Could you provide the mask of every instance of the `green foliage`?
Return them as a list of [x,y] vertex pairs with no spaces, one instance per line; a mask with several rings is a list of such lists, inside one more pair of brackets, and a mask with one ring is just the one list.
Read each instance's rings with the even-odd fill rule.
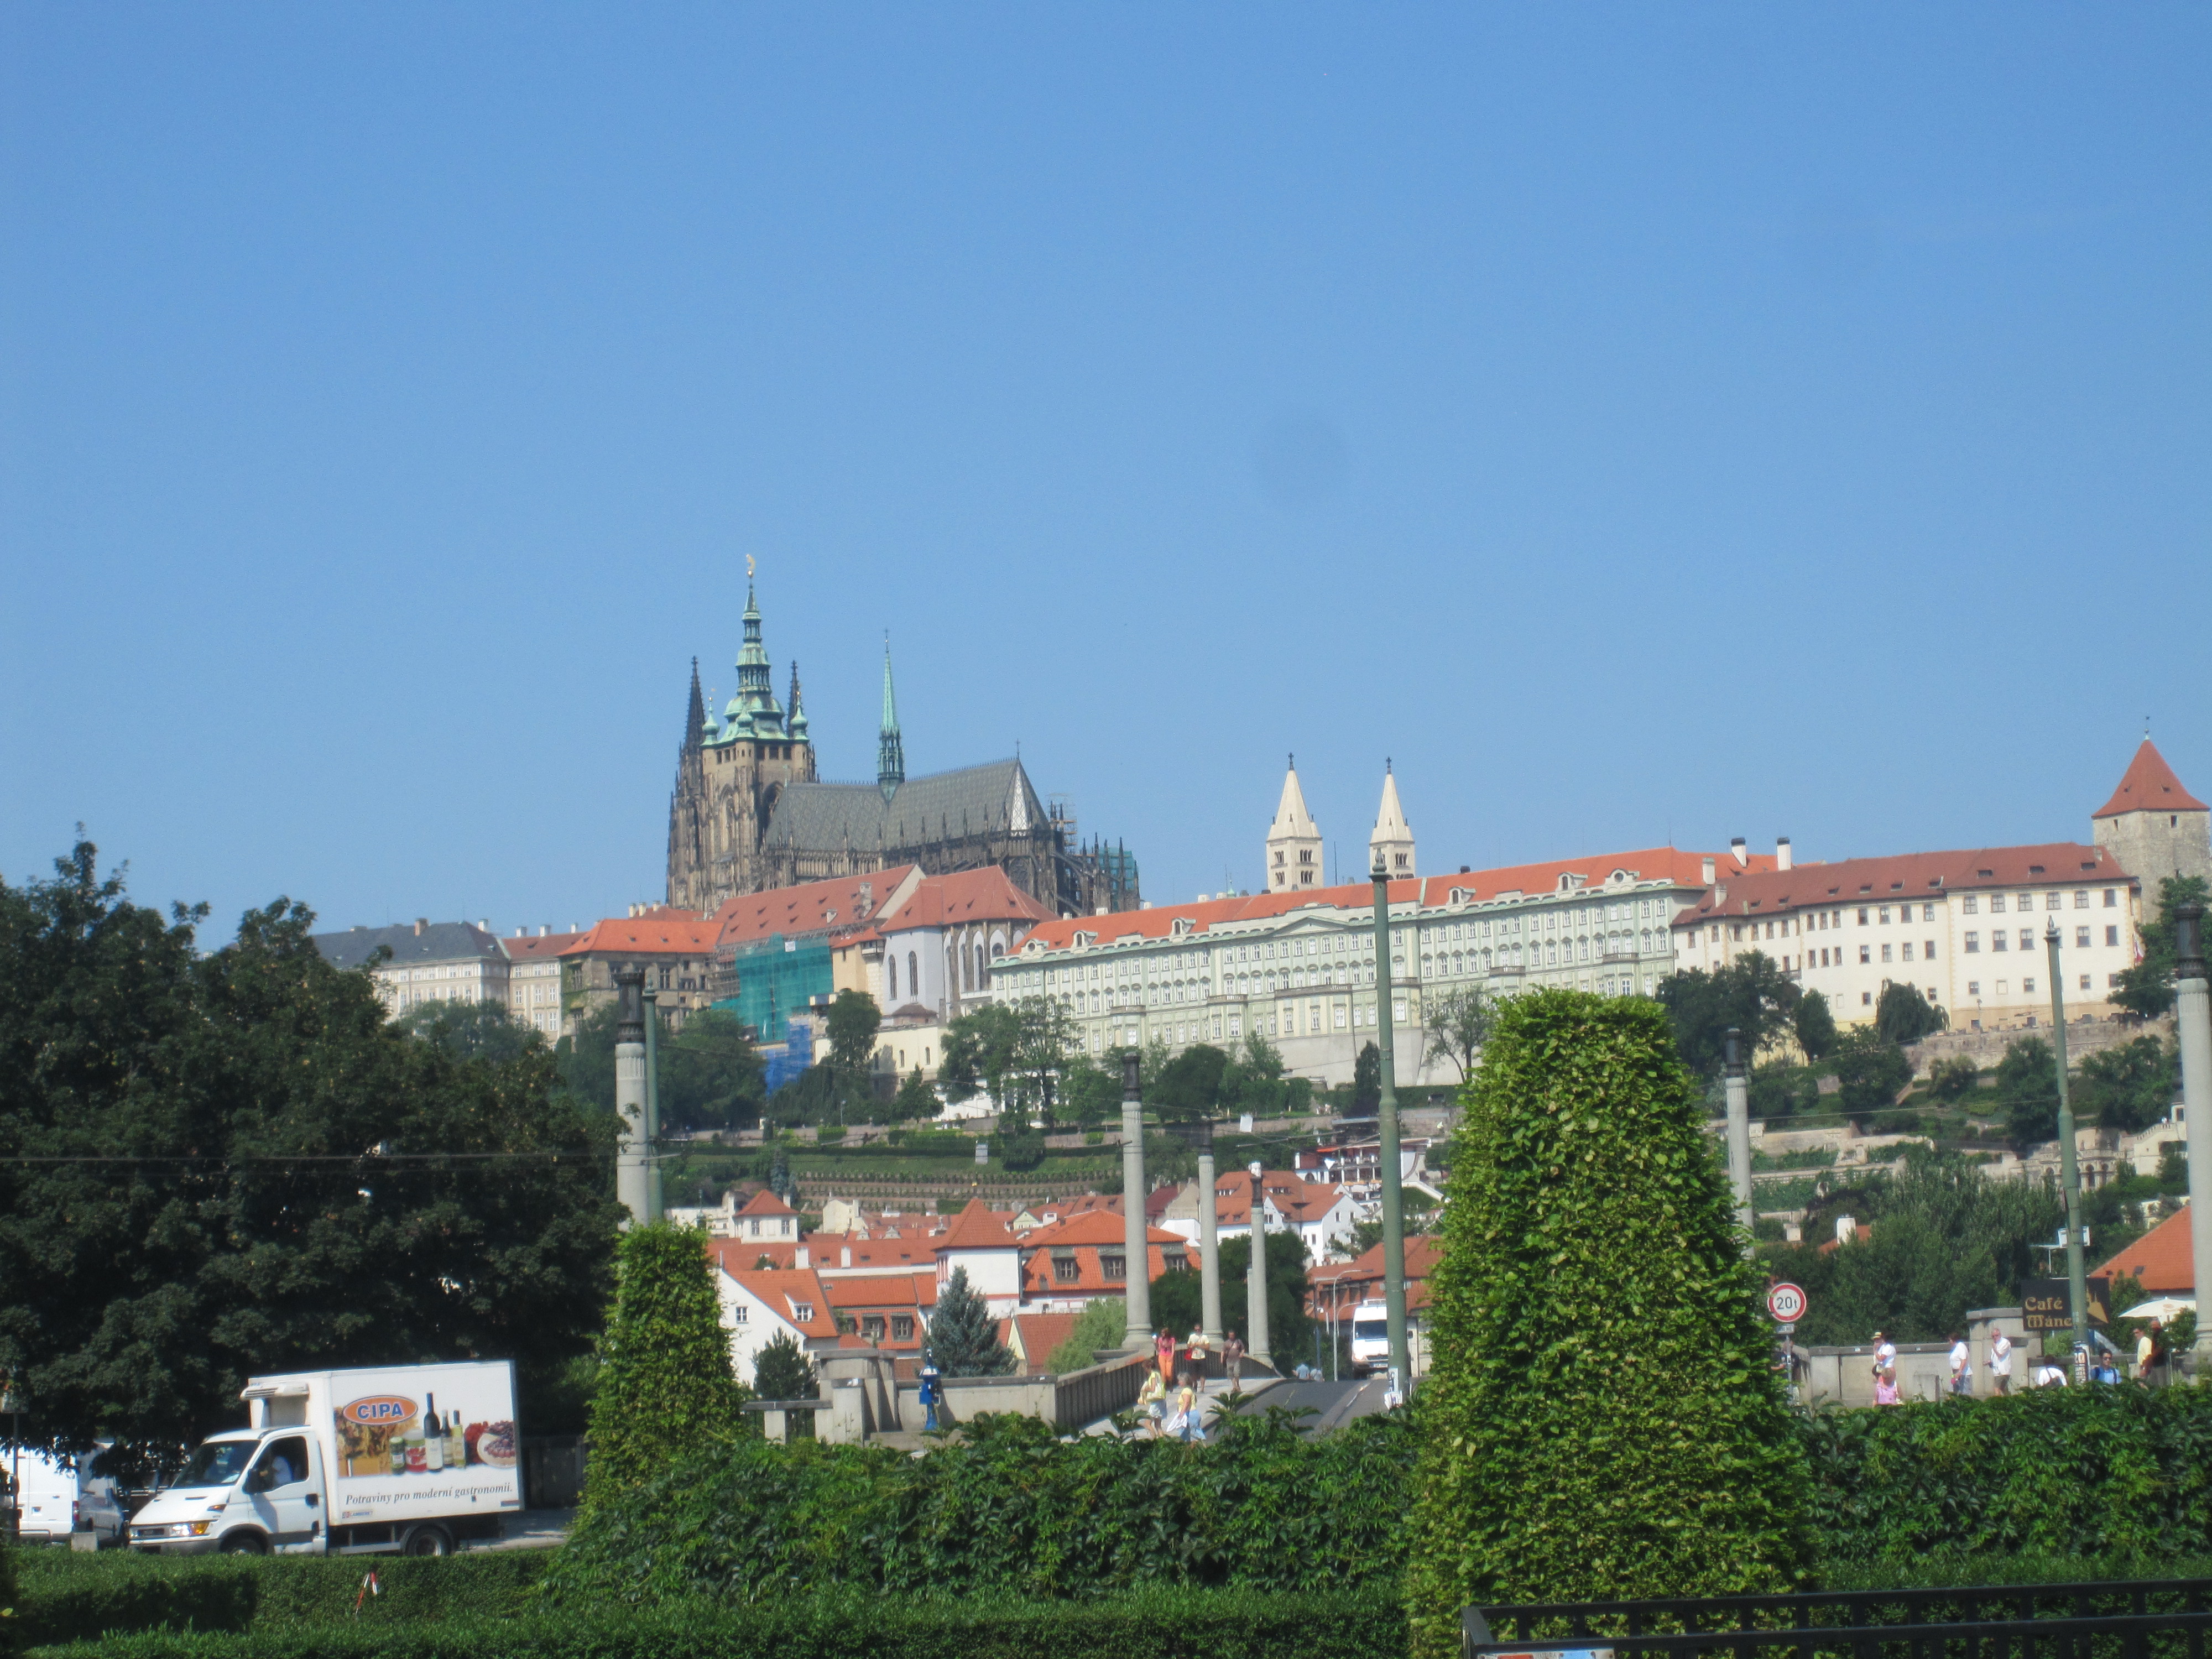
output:
[[994,1101],[1004,1101],[1006,1077],[1014,1066],[1020,1033],[1020,1017],[1009,1004],[995,1003],[952,1019],[945,1028],[938,1083],[945,1100],[954,1103],[964,1103],[980,1092],[988,1092]]
[[1793,1033],[1808,1061],[1817,1062],[1832,1052],[1838,1040],[1838,1030],[1826,994],[1816,990],[1802,994],[1792,1013]]
[[1256,1031],[1248,1033],[1223,1074],[1222,1099],[1224,1112],[1263,1117],[1283,1115],[1295,1097],[1280,1051]]
[[396,1029],[434,1045],[455,1058],[486,1060],[495,1063],[512,1060],[544,1045],[542,1035],[532,1027],[514,1019],[502,1003],[490,1000],[428,1002],[410,1010],[393,1021]]
[[[1311,1355],[1314,1324],[1305,1311],[1306,1260],[1300,1242],[1291,1234],[1269,1233],[1267,1248],[1267,1309],[1271,1349],[1285,1368]],[[1194,1253],[1192,1268],[1165,1273],[1153,1279],[1150,1301],[1155,1328],[1170,1329],[1179,1336],[1200,1326],[1202,1310],[1202,1284]],[[1249,1340],[1248,1280],[1252,1251],[1249,1237],[1221,1240],[1218,1245],[1224,1328]]]
[[2162,1015],[2172,1006],[2176,950],[2173,912],[2180,904],[2193,902],[2203,905],[2212,900],[2212,892],[2201,877],[2168,877],[2160,883],[2155,920],[2145,921],[2140,931],[2144,960],[2120,971],[2111,1000],[2128,1011],[2148,1018]]
[[1994,1084],[2006,1121],[2008,1137],[2022,1152],[2037,1144],[2054,1139],[2058,1131],[2055,1054],[2050,1044],[2040,1036],[2029,1035],[2011,1042],[1995,1071]]
[[734,1440],[743,1431],[740,1407],[748,1393],[734,1376],[702,1231],[658,1224],[633,1227],[622,1237],[618,1250],[617,1292],[600,1346],[602,1370],[592,1411],[586,1507],[603,1504],[699,1449]]
[[1445,1253],[1432,1279],[1431,1329],[1437,1359],[1421,1395],[1422,1451],[1407,1584],[1415,1655],[1445,1659],[1457,1652],[1459,1608],[1470,1602],[1717,1594],[1784,1589],[1803,1567],[1802,1462],[1769,1361],[1759,1277],[1742,1258],[1729,1188],[1705,1137],[1699,1091],[1674,1060],[1674,1033],[1662,1012],[1644,1001],[1544,989],[1509,1001],[1469,1088],[1444,1220]]
[[1164,1119],[1186,1121],[1212,1117],[1220,1107],[1224,1074],[1231,1061],[1227,1053],[1210,1044],[1200,1043],[1189,1047],[1164,1064],[1146,1099]]
[[2084,1054],[2070,1088],[2071,1104],[2077,1121],[2127,1133],[2138,1132],[2165,1117],[2180,1087],[2178,1050],[2147,1035],[2124,1044]]
[[1775,960],[1755,950],[1713,971],[1694,969],[1669,975],[1661,980],[1654,995],[1669,1016],[1680,1058],[1694,1072],[1709,1079],[1719,1075],[1723,1065],[1724,1033],[1731,1027],[1740,1030],[1753,1056],[1788,1030],[1801,994]]
[[24,1400],[27,1438],[68,1451],[112,1435],[126,1478],[167,1462],[211,1425],[234,1419],[247,1374],[476,1357],[513,1358],[526,1385],[586,1349],[604,1298],[616,1211],[607,1194],[612,1121],[557,1092],[553,1060],[536,1044],[508,1060],[463,1057],[392,1028],[368,972],[335,969],[311,942],[312,913],[285,901],[246,915],[234,942],[202,956],[190,910],[165,919],[97,874],[95,848],[80,843],[51,881],[0,886],[0,1364]]
[[1749,1114],[1753,1119],[1770,1120],[1823,1110],[1816,1075],[1810,1068],[1770,1062],[1753,1067],[1747,1090]]
[[834,1065],[850,1074],[865,1072],[875,1048],[882,1021],[881,1011],[871,994],[849,986],[839,991],[830,1004],[824,1021]]
[[1947,1028],[1948,1015],[1942,1007],[1930,1002],[1917,985],[1885,983],[1876,1003],[1875,1030],[1887,1042],[1902,1045],[1916,1042],[1932,1032]]
[[1285,1414],[1254,1414],[1225,1421],[1209,1443],[1193,1445],[1097,1435],[1058,1442],[1050,1426],[1024,1417],[981,1415],[964,1422],[965,1440],[915,1457],[889,1449],[744,1443],[661,1477],[614,1509],[585,1516],[547,1581],[556,1606],[611,1601],[650,1607],[693,1596],[761,1609],[787,1595],[836,1589],[902,1600],[1001,1594],[1086,1601],[1146,1585],[1352,1593],[1387,1589],[1403,1561],[1403,1508],[1413,1441],[1402,1413],[1360,1419],[1326,1436],[1307,1436]]
[[164,1632],[119,1638],[100,1648],[56,1649],[57,1659],[689,1659],[708,1655],[756,1653],[799,1659],[1094,1659],[1097,1654],[1202,1654],[1209,1659],[1400,1659],[1403,1621],[1391,1599],[1378,1591],[1352,1595],[1151,1589],[1077,1605],[986,1597],[965,1601],[890,1600],[844,1595],[780,1598],[741,1609],[684,1602],[641,1612],[590,1607],[579,1613],[452,1623],[370,1621],[224,1637]]
[[1093,1365],[1095,1352],[1120,1346],[1126,1334],[1127,1308],[1123,1300],[1117,1298],[1096,1298],[1085,1304],[1069,1334],[1046,1358],[1047,1370],[1062,1375]]
[[1356,1114],[1371,1114],[1379,1109],[1381,1095],[1381,1058],[1378,1047],[1372,1040],[1364,1043],[1356,1055],[1352,1083],[1352,1108]]
[[[708,1008],[690,1013],[679,1031],[664,1030],[656,1042],[656,1095],[664,1133],[752,1127],[760,1121],[765,1100],[764,1064],[740,1021],[727,1011]],[[614,1105],[614,1054],[617,1007],[611,1002],[587,1013],[556,1047],[554,1054],[565,1085],[571,1093],[611,1115]]]
[[999,1376],[1012,1372],[1016,1364],[1013,1355],[997,1339],[997,1322],[990,1313],[985,1298],[970,1286],[964,1267],[956,1267],[939,1297],[928,1325],[928,1346],[941,1372],[947,1377]]
[[381,1557],[374,1561],[381,1591],[365,1606],[357,1623],[352,1612],[367,1565],[357,1558],[209,1556],[154,1557],[117,1552],[92,1556],[48,1549],[25,1557],[14,1634],[24,1648],[97,1640],[111,1633],[168,1628],[204,1632],[296,1633],[343,1626],[383,1634],[396,1626],[434,1628],[434,1621],[504,1619],[529,1612],[551,1553],[537,1551],[471,1552],[439,1560]]
[[1425,1059],[1432,1063],[1448,1060],[1457,1066],[1462,1081],[1472,1075],[1477,1057],[1495,1024],[1498,1004],[1486,988],[1476,983],[1449,988],[1429,999],[1424,1012],[1430,1036]]
[[942,1109],[936,1090],[923,1076],[918,1066],[902,1081],[892,1102],[889,1115],[892,1122],[927,1121],[934,1119]]
[[1832,1055],[1831,1066],[1839,1083],[1838,1102],[1842,1110],[1857,1119],[1894,1106],[1899,1094],[1911,1081],[1912,1066],[1898,1046],[1869,1026],[1853,1027],[1839,1042]]
[[753,1389],[757,1397],[764,1400],[794,1400],[819,1398],[818,1382],[813,1363],[789,1331],[780,1331],[756,1353]]
[[1960,1100],[1977,1085],[1980,1072],[1974,1061],[1964,1056],[1954,1056],[1937,1060],[1930,1067],[1928,1087],[1937,1098],[1952,1103]]
[[1098,1126],[1118,1115],[1122,1087],[1119,1076],[1080,1054],[1071,1058],[1060,1072],[1057,1106],[1061,1117],[1079,1126]]
[[1008,1170],[1024,1171],[1036,1169],[1043,1163],[1048,1149],[1043,1134],[1036,1130],[1018,1128],[1001,1131],[992,1142],[992,1151],[1000,1164]]

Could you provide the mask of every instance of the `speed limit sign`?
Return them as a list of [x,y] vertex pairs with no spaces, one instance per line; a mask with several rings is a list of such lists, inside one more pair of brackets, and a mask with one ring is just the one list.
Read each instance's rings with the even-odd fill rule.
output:
[[1778,1323],[1791,1324],[1802,1318],[1807,1308],[1807,1297],[1802,1289],[1795,1284],[1784,1281],[1773,1284],[1767,1292],[1765,1304],[1770,1316]]

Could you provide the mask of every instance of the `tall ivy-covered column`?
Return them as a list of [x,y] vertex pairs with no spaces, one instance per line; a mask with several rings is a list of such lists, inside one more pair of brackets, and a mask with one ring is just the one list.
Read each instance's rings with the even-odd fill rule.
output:
[[1421,1387],[1422,1449],[1407,1591],[1418,1659],[1448,1659],[1458,1650],[1460,1608],[1472,1602],[1583,1600],[1778,1590],[1790,1586],[1806,1557],[1802,1462],[1771,1361],[1771,1335],[1758,1305],[1761,1280],[1739,1254],[1731,1191],[1703,1128],[1698,1089],[1677,1060],[1667,1015],[1656,1004],[1552,989],[1506,1003],[1471,1084],[1451,1171],[1443,1256],[1431,1281],[1431,1370]]

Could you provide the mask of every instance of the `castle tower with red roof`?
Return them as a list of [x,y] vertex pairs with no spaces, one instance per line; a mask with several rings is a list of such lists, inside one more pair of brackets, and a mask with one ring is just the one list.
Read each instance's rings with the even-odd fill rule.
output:
[[2147,734],[2111,799],[2092,816],[2094,843],[2110,849],[2123,868],[2141,880],[2146,915],[2154,912],[2160,883],[2168,877],[2183,876],[2212,880],[2212,809],[2189,793]]

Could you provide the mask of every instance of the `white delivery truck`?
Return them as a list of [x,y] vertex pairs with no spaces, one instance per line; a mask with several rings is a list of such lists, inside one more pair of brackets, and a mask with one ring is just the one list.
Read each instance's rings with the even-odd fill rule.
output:
[[35,1449],[12,1448],[1,1466],[11,1489],[16,1534],[27,1542],[66,1543],[75,1534],[88,1534],[100,1547],[121,1541],[125,1522],[112,1480],[88,1474],[93,1452],[74,1459]]
[[246,1553],[447,1554],[463,1540],[500,1536],[503,1516],[522,1508],[520,1456],[512,1364],[495,1361],[253,1376],[243,1391],[251,1425],[211,1436],[193,1451],[180,1475],[131,1519],[132,1547],[152,1553]]
[[1390,1358],[1386,1302],[1380,1300],[1361,1302],[1353,1311],[1350,1357],[1354,1375],[1363,1376],[1389,1370]]

